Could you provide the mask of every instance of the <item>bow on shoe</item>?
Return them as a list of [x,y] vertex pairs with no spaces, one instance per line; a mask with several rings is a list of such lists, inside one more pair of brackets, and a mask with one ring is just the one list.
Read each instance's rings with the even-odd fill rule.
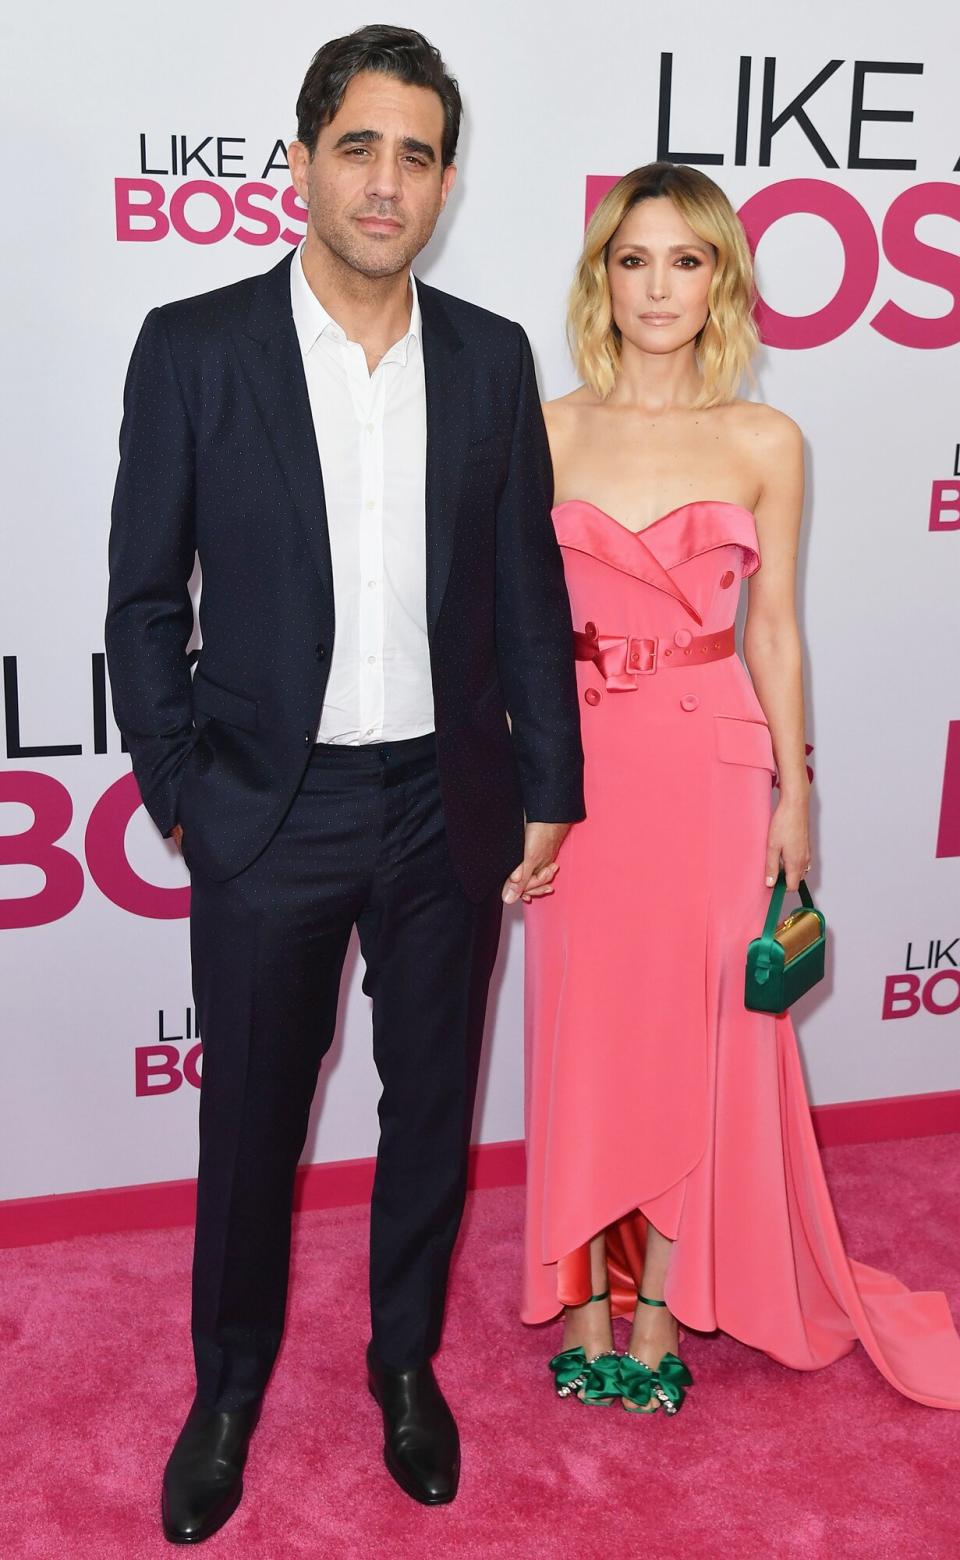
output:
[[641,1407],[646,1407],[655,1393],[658,1382],[658,1373],[626,1353],[619,1361],[619,1379],[620,1395]]
[[583,1402],[593,1404],[610,1404],[621,1396],[620,1369],[620,1358],[615,1352],[607,1352],[589,1362],[583,1394]]
[[691,1375],[685,1364],[675,1355],[668,1353],[663,1357],[655,1373],[656,1385],[654,1390],[668,1414],[676,1413],[681,1406],[685,1396],[685,1388],[693,1384]]
[[684,1400],[686,1387],[692,1385],[692,1377],[686,1365],[675,1355],[668,1353],[662,1358],[656,1372],[628,1354],[620,1360],[620,1395],[639,1408],[646,1409],[654,1397],[662,1404],[666,1413],[671,1416],[678,1411]]
[[549,1361],[549,1369],[554,1373],[557,1395],[565,1398],[585,1384],[587,1373],[587,1362],[584,1349],[580,1346],[560,1352]]

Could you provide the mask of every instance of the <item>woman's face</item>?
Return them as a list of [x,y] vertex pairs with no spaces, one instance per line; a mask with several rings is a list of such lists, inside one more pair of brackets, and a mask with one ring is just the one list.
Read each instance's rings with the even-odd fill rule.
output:
[[707,298],[716,262],[714,247],[697,237],[668,197],[646,198],[628,212],[608,245],[607,265],[614,319],[624,339],[646,353],[664,354],[673,352],[695,340],[708,318]]

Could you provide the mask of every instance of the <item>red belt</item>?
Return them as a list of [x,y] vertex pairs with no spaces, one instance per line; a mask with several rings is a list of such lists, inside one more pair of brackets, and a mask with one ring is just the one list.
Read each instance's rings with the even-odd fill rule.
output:
[[691,667],[726,658],[735,653],[735,630],[734,625],[715,634],[695,636],[682,629],[671,637],[618,636],[599,634],[595,624],[588,622],[582,633],[574,632],[575,658],[594,662],[605,679],[607,689],[625,691],[634,689],[640,676],[651,675],[661,670]]

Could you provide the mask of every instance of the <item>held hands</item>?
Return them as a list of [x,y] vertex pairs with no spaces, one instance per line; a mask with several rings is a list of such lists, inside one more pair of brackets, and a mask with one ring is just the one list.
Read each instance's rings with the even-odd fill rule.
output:
[[809,872],[811,863],[806,800],[791,802],[781,799],[772,817],[768,837],[766,856],[766,887],[774,887],[782,863],[785,873],[787,890],[795,892],[801,879]]
[[528,904],[536,897],[542,897],[554,893],[552,883],[558,869],[557,856],[561,845],[571,825],[536,822],[527,822],[525,829],[523,862],[510,874],[503,887],[502,898],[505,904],[514,904],[520,897]]

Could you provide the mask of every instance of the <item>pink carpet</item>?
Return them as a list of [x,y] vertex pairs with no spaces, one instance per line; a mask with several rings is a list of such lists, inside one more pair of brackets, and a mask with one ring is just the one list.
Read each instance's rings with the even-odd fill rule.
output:
[[[555,1400],[545,1362],[558,1344],[559,1328],[523,1329],[515,1319],[520,1276],[521,1191],[510,1189],[473,1194],[458,1257],[438,1373],[460,1421],[465,1454],[460,1497],[450,1508],[420,1509],[394,1488],[381,1463],[379,1417],[364,1388],[366,1210],[359,1208],[299,1216],[288,1336],[249,1461],[244,1502],[231,1523],[204,1548],[213,1560],[371,1560],[455,1556],[515,1560],[583,1560],[588,1557],[918,1557],[960,1555],[960,1416],[920,1407],[895,1395],[859,1350],[824,1373],[796,1374],[723,1337],[690,1337],[682,1349],[698,1383],[678,1418],[647,1420]],[[174,1553],[160,1534],[156,1505],[163,1462],[192,1394],[187,1307],[190,1235],[175,1230],[99,1237],[0,1253],[1,1460],[0,1555],[8,1560],[145,1560]],[[829,1150],[825,1160],[849,1247],[859,1259],[895,1271],[911,1288],[943,1287],[960,1317],[960,1137],[942,1137]]]

